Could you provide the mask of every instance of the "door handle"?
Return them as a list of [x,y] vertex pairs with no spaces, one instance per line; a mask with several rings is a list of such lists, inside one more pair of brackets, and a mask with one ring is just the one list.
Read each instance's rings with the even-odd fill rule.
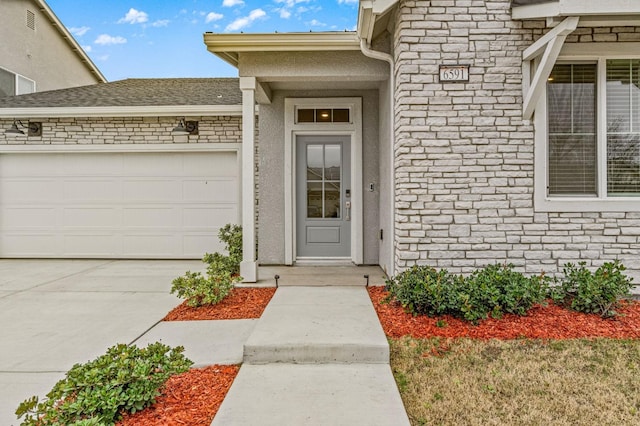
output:
[[351,205],[351,201],[346,201],[345,204],[346,214],[345,219],[346,221],[350,221],[350,215]]

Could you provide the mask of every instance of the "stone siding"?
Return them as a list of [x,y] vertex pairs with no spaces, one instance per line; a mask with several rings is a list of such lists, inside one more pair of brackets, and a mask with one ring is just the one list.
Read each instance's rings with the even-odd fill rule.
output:
[[[42,137],[10,136],[0,133],[0,144],[23,145],[52,144],[154,144],[189,143],[242,143],[241,116],[222,116],[220,117],[188,117],[189,120],[199,120],[199,134],[192,136],[175,136],[171,134],[172,129],[177,125],[179,120],[174,117],[117,117],[59,118],[34,119],[31,121],[42,121]],[[12,120],[0,120],[0,128],[5,129],[11,125]]]
[[[585,260],[591,267],[619,257],[636,275],[640,270],[640,212],[606,213],[539,213],[534,210],[534,126],[522,120],[521,53],[546,31],[544,21],[511,21],[510,0],[452,0],[410,1],[400,1],[396,19],[394,45],[396,83],[395,164],[396,192],[396,266],[399,271],[415,264],[425,264],[465,273],[485,264],[508,261],[523,271],[556,273],[565,262]],[[640,40],[638,28],[579,28],[567,42],[587,42]],[[439,83],[439,64],[470,64],[469,83]]]

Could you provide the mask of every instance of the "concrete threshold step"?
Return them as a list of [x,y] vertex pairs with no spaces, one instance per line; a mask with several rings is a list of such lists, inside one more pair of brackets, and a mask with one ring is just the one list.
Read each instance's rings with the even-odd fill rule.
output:
[[244,345],[244,362],[249,364],[284,363],[312,364],[317,363],[389,363],[389,350],[388,343],[365,288],[361,287],[280,287],[276,293]]
[[403,426],[410,424],[394,380],[389,365],[377,364],[334,364],[312,365],[286,364],[251,365],[244,364],[213,421],[211,426],[256,426],[316,425],[339,426],[343,425],[392,426]]

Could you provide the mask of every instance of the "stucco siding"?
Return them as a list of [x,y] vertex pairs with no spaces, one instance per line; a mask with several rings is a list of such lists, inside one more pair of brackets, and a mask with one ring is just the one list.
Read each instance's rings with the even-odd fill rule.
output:
[[278,91],[273,94],[272,104],[260,106],[260,133],[259,180],[260,194],[258,231],[259,249],[258,260],[260,264],[285,264],[284,181],[284,141],[285,137],[284,108],[285,97],[363,97],[363,156],[364,240],[364,264],[378,264],[379,194],[378,188],[373,192],[368,191],[368,183],[379,183],[378,112],[378,94],[376,90],[354,91],[342,91],[328,90],[326,91]]
[[[476,267],[495,262],[509,262],[529,273],[556,273],[564,263],[585,260],[590,267],[615,259],[621,259],[636,277],[640,272],[640,211],[613,213],[540,213],[534,209],[534,125],[522,121],[522,52],[546,31],[544,22],[522,22],[510,20],[510,0],[475,1],[449,0],[444,1],[401,1],[396,18],[395,49],[397,83],[395,116],[396,242],[396,265],[400,270],[415,264],[425,264],[447,268],[455,272],[469,272]],[[566,39],[568,43],[582,42],[637,40],[637,28],[580,28]],[[439,64],[470,64],[469,83],[439,83],[438,74]]]
[[[12,72],[20,74],[36,82],[36,91],[43,91],[91,84],[99,82],[66,41],[62,37],[60,33],[32,1],[26,0],[0,0],[0,39],[4,48],[0,62],[0,66]],[[27,27],[27,9],[35,14],[35,30]]]

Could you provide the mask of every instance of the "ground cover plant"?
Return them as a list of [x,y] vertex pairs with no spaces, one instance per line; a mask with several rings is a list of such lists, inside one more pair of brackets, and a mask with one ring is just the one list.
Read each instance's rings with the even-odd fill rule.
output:
[[19,419],[24,417],[21,424],[27,426],[66,425],[80,426],[101,425],[113,425],[125,413],[135,413],[153,404],[160,393],[160,389],[170,376],[187,371],[193,362],[184,357],[182,347],[171,348],[161,343],[153,343],[144,348],[119,344],[108,349],[105,354],[87,363],[74,365],[66,374],[65,378],[56,383],[45,399],[41,401],[35,396],[22,402],[15,412]]
[[204,255],[203,262],[207,264],[206,276],[199,272],[186,271],[185,275],[172,280],[171,294],[175,293],[179,297],[186,300],[188,306],[195,307],[215,304],[227,297],[236,283],[242,280],[239,274],[239,266],[242,259],[242,228],[237,225],[228,224],[219,230],[218,236],[225,245],[225,251],[229,254],[215,253],[208,253]]
[[477,425],[623,425],[640,424],[640,340],[599,339],[585,340],[487,340],[402,337],[398,339],[390,339],[392,369],[412,425],[447,425],[454,424]]

